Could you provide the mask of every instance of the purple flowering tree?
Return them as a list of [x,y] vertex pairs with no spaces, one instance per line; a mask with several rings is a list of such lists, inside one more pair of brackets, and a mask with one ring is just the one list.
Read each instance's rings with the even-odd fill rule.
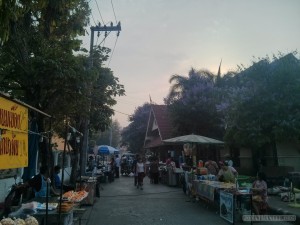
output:
[[219,96],[219,90],[215,84],[215,75],[207,70],[196,71],[195,69],[190,69],[188,76],[174,75],[170,78],[170,82],[172,85],[169,95],[165,99],[165,103],[167,104],[171,114],[173,124],[177,131],[178,135],[181,135],[193,133],[218,138],[222,138],[223,134],[220,126],[220,117],[217,111],[216,106],[217,100]]

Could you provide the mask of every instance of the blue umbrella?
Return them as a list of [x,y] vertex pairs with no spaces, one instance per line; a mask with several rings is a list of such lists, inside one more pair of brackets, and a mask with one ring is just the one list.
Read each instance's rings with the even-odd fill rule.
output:
[[116,149],[110,146],[106,145],[101,145],[99,146],[98,147],[98,154],[108,154],[106,155],[111,154],[119,154],[119,150]]

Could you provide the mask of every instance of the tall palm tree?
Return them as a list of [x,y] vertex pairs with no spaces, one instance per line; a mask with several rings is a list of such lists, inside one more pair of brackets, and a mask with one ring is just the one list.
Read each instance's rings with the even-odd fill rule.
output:
[[186,90],[189,90],[200,82],[209,83],[214,81],[214,79],[215,75],[211,72],[207,70],[201,70],[197,71],[193,68],[192,67],[188,74],[188,76],[185,76],[176,74],[172,75],[169,81],[172,85],[170,89],[170,91],[166,99],[165,100],[166,104],[171,104],[175,101],[181,98],[183,94]]

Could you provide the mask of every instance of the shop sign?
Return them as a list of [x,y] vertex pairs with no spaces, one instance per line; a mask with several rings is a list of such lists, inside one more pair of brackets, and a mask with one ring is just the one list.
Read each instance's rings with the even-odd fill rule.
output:
[[28,109],[25,107],[12,101],[6,99],[0,96],[0,169],[5,169],[27,167],[28,165]]
[[234,211],[234,197],[232,193],[229,193],[224,191],[220,191],[220,216],[231,223],[233,223]]

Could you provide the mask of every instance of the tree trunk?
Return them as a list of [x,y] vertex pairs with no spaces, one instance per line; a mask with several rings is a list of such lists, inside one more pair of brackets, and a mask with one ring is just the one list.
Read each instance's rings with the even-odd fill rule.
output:
[[71,155],[71,166],[72,168],[70,178],[70,184],[74,185],[75,187],[77,176],[78,176],[78,172],[79,152],[78,147],[79,149],[78,144],[77,147],[76,145],[74,149],[73,147],[73,153]]
[[275,142],[274,138],[272,138],[271,146],[273,154],[273,164],[274,166],[278,166],[279,165],[278,162],[278,158],[277,151],[276,140]]

